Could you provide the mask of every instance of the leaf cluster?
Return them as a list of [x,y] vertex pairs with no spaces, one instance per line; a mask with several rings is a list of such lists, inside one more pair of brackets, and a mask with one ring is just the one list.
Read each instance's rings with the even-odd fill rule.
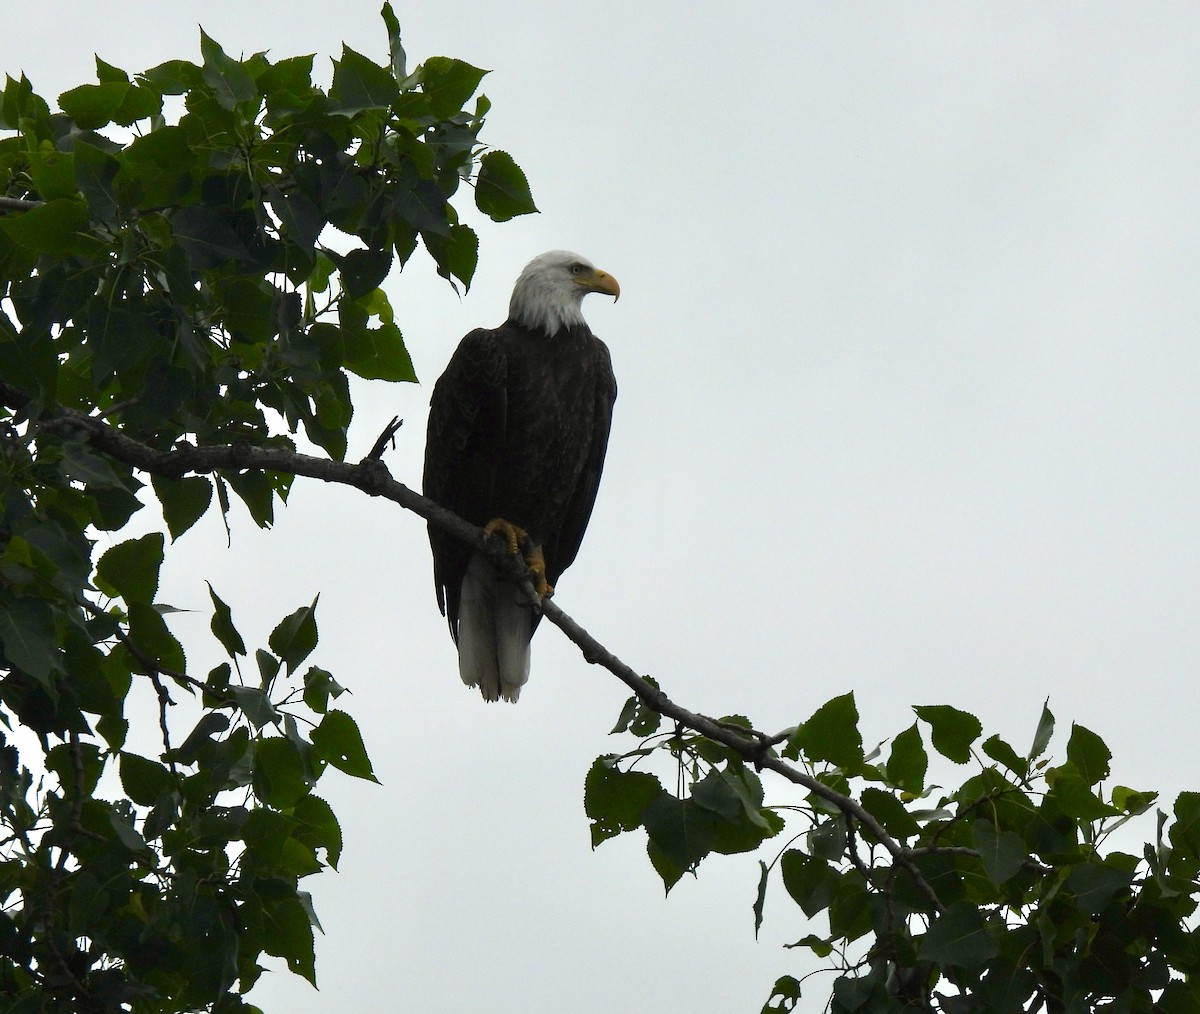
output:
[[[996,734],[987,737],[975,716],[947,705],[914,707],[916,721],[879,748],[865,750],[854,696],[848,693],[823,705],[807,720],[777,737],[758,737],[738,716],[719,723],[758,738],[760,763],[786,772],[807,794],[769,805],[747,754],[683,728],[661,735],[656,713],[632,698],[615,730],[640,736],[636,749],[599,758],[586,777],[585,800],[594,846],[620,833],[645,830],[648,856],[668,890],[710,853],[764,851],[753,907],[755,930],[761,925],[770,885],[779,884],[811,928],[793,944],[828,962],[820,993],[833,1013],[923,1010],[962,1014],[1015,1014],[1027,1011],[1186,1011],[1200,1005],[1200,936],[1191,923],[1200,889],[1200,793],[1182,793],[1170,813],[1158,810],[1152,840],[1130,850],[1127,823],[1153,809],[1158,794],[1109,783],[1111,754],[1100,736],[1073,724],[1062,761],[1052,762],[1047,752],[1056,722],[1045,707],[1028,751],[1021,753]],[[780,976],[763,1013],[797,1009],[808,974]],[[931,783],[930,767],[948,762],[973,769],[957,787]],[[668,759],[676,784],[668,791],[653,770]],[[786,824],[791,836],[781,849],[767,843],[780,838]]]
[[[174,610],[159,597],[159,574],[169,547],[215,505],[226,522],[234,498],[265,528],[290,491],[290,473],[229,466],[205,475],[159,467],[148,484],[122,456],[62,419],[102,419],[111,442],[126,439],[167,456],[210,446],[291,451],[300,434],[334,460],[344,457],[352,411],[350,377],[412,382],[412,365],[382,283],[397,260],[403,268],[421,244],[450,284],[470,285],[478,242],[455,206],[465,191],[479,212],[499,222],[535,210],[519,167],[478,140],[490,103],[477,92],[485,71],[441,56],[409,70],[394,13],[384,4],[389,56],[383,65],[345,47],[326,87],[313,80],[313,58],[232,57],[202,32],[199,63],[175,60],[132,75],[97,58],[96,81],[62,93],[54,111],[26,78],[8,78],[0,95],[0,549],[0,1011],[236,1011],[270,954],[314,982],[313,928],[319,925],[303,879],[337,863],[343,846],[338,820],[314,787],[327,768],[375,779],[355,721],[332,703],[344,692],[332,675],[308,661],[317,644],[316,601],[283,617],[261,648],[248,649],[228,605],[210,588],[211,630],[225,659],[199,675],[172,628]],[[147,503],[158,501],[166,530],[123,540],[116,536]]]

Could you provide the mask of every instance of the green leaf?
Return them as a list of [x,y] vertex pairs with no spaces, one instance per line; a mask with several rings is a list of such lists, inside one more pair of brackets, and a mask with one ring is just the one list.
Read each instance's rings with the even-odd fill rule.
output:
[[1117,785],[1112,789],[1112,805],[1124,813],[1135,815],[1143,813],[1152,805],[1158,796],[1158,792],[1134,790],[1125,786]]
[[[767,1002],[762,1009],[761,1014],[785,1014],[795,1010],[801,996],[800,982],[794,977],[790,975],[786,975],[777,979]],[[773,1003],[777,998],[779,1003]]]
[[1020,778],[1025,778],[1028,773],[1029,764],[1025,759],[1021,758],[1009,744],[997,735],[993,735],[983,742],[982,749],[987,756],[1002,764]]
[[85,84],[61,93],[58,98],[60,108],[81,128],[87,130],[96,130],[110,123],[132,87],[129,82],[113,81],[94,85]]
[[91,797],[104,770],[105,762],[97,745],[90,743],[80,743],[75,748],[65,743],[60,743],[45,753],[46,768],[57,775],[65,797],[75,799]]
[[96,585],[107,594],[123,598],[128,606],[136,602],[148,604],[153,602],[159,583],[159,572],[164,559],[164,540],[161,533],[153,532],[139,538],[120,543],[107,550],[99,560],[96,570]]
[[1100,737],[1083,726],[1073,723],[1071,734],[1067,747],[1067,759],[1072,762],[1089,785],[1096,784],[1108,776],[1110,771],[1111,751]]
[[917,722],[894,738],[886,767],[886,774],[890,782],[905,791],[918,795],[923,791],[925,777],[928,766],[928,757],[923,744]]
[[29,173],[34,182],[41,200],[46,201],[65,198],[70,199],[78,199],[78,190],[75,177],[73,156],[68,152],[39,149],[28,153]]
[[422,237],[426,248],[438,266],[439,274],[446,278],[458,278],[468,290],[478,263],[478,238],[475,232],[466,225],[450,224],[448,236],[425,232]]
[[142,601],[127,601],[128,606],[130,638],[143,655],[156,662],[160,668],[175,672],[183,672],[186,667],[185,655],[180,644],[170,633],[160,613],[150,605]]
[[127,128],[139,120],[148,119],[161,113],[163,104],[161,95],[152,89],[134,84],[129,89],[120,105],[112,115],[112,121]]
[[1048,707],[1048,698],[1044,705],[1029,756],[1030,761],[1036,760],[1043,754],[1053,734],[1055,723],[1055,719]]
[[684,872],[692,871],[711,850],[715,836],[712,815],[689,800],[680,799],[664,791],[643,810],[642,819],[650,840],[672,866]]
[[265,923],[265,931],[262,945],[266,953],[285,959],[289,969],[295,974],[301,975],[316,986],[315,962],[312,925],[308,913],[294,894],[291,898],[285,897],[267,901],[262,909]]
[[329,672],[313,665],[307,671],[304,677],[304,685],[303,698],[307,706],[314,711],[322,714],[327,711],[330,697],[336,699],[344,692],[344,688],[339,685]]
[[95,58],[96,72],[97,80],[102,83],[119,82],[125,82],[129,81],[129,75],[123,70],[113,65],[109,64],[97,55]]
[[980,819],[975,821],[972,827],[975,848],[979,853],[989,879],[998,887],[1013,876],[1022,866],[1027,857],[1027,851],[1022,837],[1011,830],[997,833],[989,820]]
[[[615,734],[627,731],[638,737],[647,737],[657,732],[661,721],[661,715],[643,704],[636,694],[627,700],[616,725],[610,734]],[[647,681],[658,690],[658,683],[653,677],[647,676]]]
[[1173,812],[1175,820],[1169,831],[1169,840],[1175,848],[1193,857],[1200,857],[1200,792],[1186,791],[1177,795]]
[[841,877],[829,909],[829,925],[831,937],[848,941],[856,940],[870,931],[872,920],[871,892],[864,888],[856,870]]
[[920,831],[920,827],[914,817],[893,794],[869,785],[862,790],[861,801],[863,807],[875,817],[892,837],[902,839],[917,835]]
[[975,716],[946,705],[917,706],[913,709],[919,717],[930,725],[933,745],[942,755],[958,764],[967,763],[970,758],[970,747],[982,733],[982,725]]
[[460,112],[477,88],[481,80],[488,72],[457,59],[435,56],[427,59],[422,65],[421,74],[422,91],[428,96],[433,115],[442,120],[448,120]]
[[248,470],[244,472],[222,472],[221,476],[245,504],[258,527],[266,529],[274,524],[274,500],[277,493],[277,476],[273,473],[254,470]]
[[998,1011],[1016,1012],[1025,1010],[1027,1002],[1037,988],[1038,980],[1027,967],[1019,967],[1002,955],[999,959],[993,962],[986,973],[981,994],[991,1005],[991,1009]]
[[149,852],[148,846],[139,832],[134,828],[130,817],[122,813],[114,806],[109,813],[109,822],[122,845],[131,852],[142,853]]
[[310,735],[314,748],[314,759],[326,761],[345,773],[363,779],[377,782],[357,725],[349,715],[339,710],[334,710],[327,713]]
[[480,166],[475,193],[476,206],[494,221],[501,222],[538,211],[533,201],[525,175],[510,156],[504,151],[490,151],[480,159]]
[[238,706],[251,722],[257,730],[279,720],[279,714],[264,691],[258,688],[242,686],[231,686],[227,688],[227,693],[236,701]]
[[386,323],[375,329],[363,327],[343,329],[346,368],[364,379],[382,380],[392,382],[416,382],[417,378],[400,330],[393,324]]
[[299,800],[292,811],[292,815],[300,824],[293,834],[296,838],[315,849],[324,848],[328,865],[336,870],[343,845],[342,831],[334,813],[328,803],[323,799],[310,793]]
[[91,371],[94,382],[102,387],[115,375],[143,366],[161,340],[152,316],[143,304],[95,299],[89,302],[79,317],[79,322],[85,329],[88,343],[92,348]]
[[120,163],[112,154],[98,147],[82,142],[76,142],[73,151],[76,182],[88,205],[92,217],[111,226],[116,226],[120,219],[120,204],[115,188],[114,181],[120,169]]
[[165,522],[173,542],[188,530],[204,515],[211,503],[213,492],[212,480],[202,476],[190,476],[177,479],[169,479],[155,475],[151,479],[153,489],[161,505]]
[[754,927],[756,939],[761,927],[765,902],[765,897],[769,876],[769,868],[765,862],[759,859],[760,875],[755,901],[752,907],[754,915]]
[[795,849],[789,849],[781,855],[780,866],[784,885],[790,896],[810,919],[830,905],[840,882],[839,874],[826,860],[811,856]]
[[168,216],[175,239],[187,256],[193,270],[198,272],[234,261],[246,262],[252,259],[243,241],[227,221],[213,209],[198,205],[180,207]]
[[232,658],[238,655],[247,655],[247,650],[243,639],[233,623],[230,607],[218,596],[210,583],[206,582],[214,608],[213,616],[210,625],[211,630],[225,649],[227,654]]
[[795,730],[789,742],[789,751],[801,750],[809,760],[815,762],[826,761],[835,765],[850,775],[861,770],[864,759],[863,741],[858,728],[858,713],[852,691],[829,701],[823,705],[805,722]]
[[3,644],[4,654],[10,664],[31,676],[45,687],[50,688],[50,672],[59,664],[54,611],[46,601],[26,596],[18,596],[11,599],[0,599],[0,640]]
[[120,755],[119,768],[121,783],[130,800],[142,806],[152,806],[162,794],[169,791],[175,782],[169,770],[160,763],[123,750]]
[[833,950],[832,937],[828,939],[822,938],[814,934],[809,934],[792,944],[784,944],[786,948],[806,947],[820,958],[828,957]]
[[273,652],[286,664],[289,676],[311,654],[318,642],[318,633],[315,618],[315,611],[319,595],[311,605],[299,608],[279,622],[270,635],[268,642]]
[[25,211],[0,215],[0,229],[19,245],[37,253],[63,254],[86,249],[89,244],[83,237],[89,226],[88,210],[81,201],[63,198],[49,201],[38,207]]
[[357,248],[350,251],[344,257],[330,253],[338,263],[342,287],[347,297],[353,300],[360,300],[373,292],[383,283],[390,271],[392,264],[392,256],[390,248],[379,249]]
[[1115,897],[1128,888],[1133,878],[1132,873],[1107,864],[1087,863],[1072,867],[1063,886],[1076,896],[1080,910],[1096,916],[1109,907]]
[[815,827],[810,834],[810,846],[814,856],[830,861],[840,861],[845,855],[848,839],[845,821],[840,816],[829,818]]
[[1046,780],[1051,786],[1051,790],[1046,799],[1053,799],[1067,816],[1085,820],[1094,820],[1107,816],[1115,816],[1118,812],[1115,808],[1104,802],[1092,792],[1088,780],[1080,775],[1072,762],[1046,770]]
[[614,754],[596,758],[585,779],[584,798],[585,813],[589,817],[592,848],[597,847],[600,843],[621,833],[631,831],[641,826],[642,814],[649,805],[664,792],[657,777],[646,772],[623,771],[617,767],[618,759]]
[[261,801],[269,806],[285,809],[297,805],[309,789],[304,760],[296,746],[289,738],[277,737],[258,738],[254,742],[254,770],[252,783],[255,793]]
[[70,441],[62,445],[62,460],[60,464],[60,470],[64,477],[71,481],[78,482],[95,490],[119,485],[121,480],[108,459],[92,452],[86,445],[75,441]]
[[401,43],[400,27],[390,3],[385,0],[381,13],[387,29],[389,42],[389,51],[392,73],[397,82],[404,81],[407,75],[406,64],[406,55]]
[[253,77],[244,64],[229,57],[218,43],[201,30],[201,51],[203,59],[202,79],[209,87],[221,107],[232,111],[239,103],[252,102],[258,98],[257,88]]
[[329,96],[337,109],[346,115],[354,115],[364,110],[388,108],[399,95],[399,85],[388,69],[379,66],[361,54],[344,45],[341,60],[333,60],[334,74]]
[[942,964],[971,968],[981,967],[999,953],[999,945],[976,905],[963,899],[951,905],[946,912],[936,919],[918,943],[918,953],[922,960]]

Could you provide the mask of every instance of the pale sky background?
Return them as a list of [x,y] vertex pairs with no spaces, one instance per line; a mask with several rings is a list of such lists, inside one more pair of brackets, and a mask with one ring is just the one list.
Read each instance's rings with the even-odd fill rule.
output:
[[[482,237],[477,283],[461,301],[420,258],[388,284],[423,386],[360,385],[350,455],[363,455],[393,413],[407,420],[388,463],[396,478],[418,488],[428,391],[464,332],[503,320],[513,279],[529,257],[553,247],[578,250],[621,280],[622,301],[588,298],[587,319],[611,347],[620,388],[606,474],[587,540],[556,601],[611,648],[692,710],[743,713],[770,731],[797,723],[828,698],[854,689],[870,743],[911,724],[910,704],[953,703],[1025,749],[1047,695],[1064,734],[1074,719],[1101,734],[1115,751],[1114,780],[1167,796],[1196,785],[1196,680],[1200,669],[1200,172],[1200,9],[1194,3],[766,4],[461,2],[396,4],[411,62],[447,54],[493,70],[482,87],[495,104],[483,140],[510,151],[528,173],[542,215],[499,226],[466,212]],[[309,881],[326,935],[318,938],[319,993],[287,973],[269,975],[249,998],[270,1013],[348,1012],[757,1012],[777,975],[814,966],[782,945],[809,931],[777,883],[759,942],[752,935],[755,857],[710,857],[665,900],[639,834],[590,850],[581,783],[593,758],[633,744],[607,735],[628,693],[545,623],[535,639],[532,678],[518,706],[487,705],[458,681],[451,642],[435,606],[424,526],[392,505],[302,480],[272,533],[239,526],[229,552],[216,516],[180,540],[163,597],[202,612],[174,623],[198,672],[215,665],[203,578],[210,578],[248,639],[261,643],[279,618],[321,592],[318,662],[354,691],[346,706],[362,726],[382,788],[329,773],[319,786],[344,823],[343,869]],[[46,3],[25,5],[0,36],[0,72],[25,72],[47,97],[93,78],[92,52],[133,72],[172,58],[198,59],[198,22],[231,52],[338,55],[341,41],[381,61],[387,45],[376,2]],[[826,995],[817,979],[805,1010],[819,1011]],[[768,800],[789,801],[784,786],[768,782]]]

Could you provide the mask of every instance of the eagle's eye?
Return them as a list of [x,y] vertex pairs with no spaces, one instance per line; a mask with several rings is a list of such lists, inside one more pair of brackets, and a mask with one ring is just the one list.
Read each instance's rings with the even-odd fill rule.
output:
[[584,270],[584,265],[579,263],[575,263],[570,266],[569,270],[572,275],[580,275]]

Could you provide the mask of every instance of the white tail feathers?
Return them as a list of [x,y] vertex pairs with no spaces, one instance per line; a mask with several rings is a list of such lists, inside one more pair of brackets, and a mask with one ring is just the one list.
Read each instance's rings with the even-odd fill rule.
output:
[[479,686],[485,700],[493,701],[500,699],[516,702],[529,675],[532,628],[532,611],[515,584],[500,575],[482,554],[472,554],[461,588],[458,635],[459,669],[462,680],[467,686]]

